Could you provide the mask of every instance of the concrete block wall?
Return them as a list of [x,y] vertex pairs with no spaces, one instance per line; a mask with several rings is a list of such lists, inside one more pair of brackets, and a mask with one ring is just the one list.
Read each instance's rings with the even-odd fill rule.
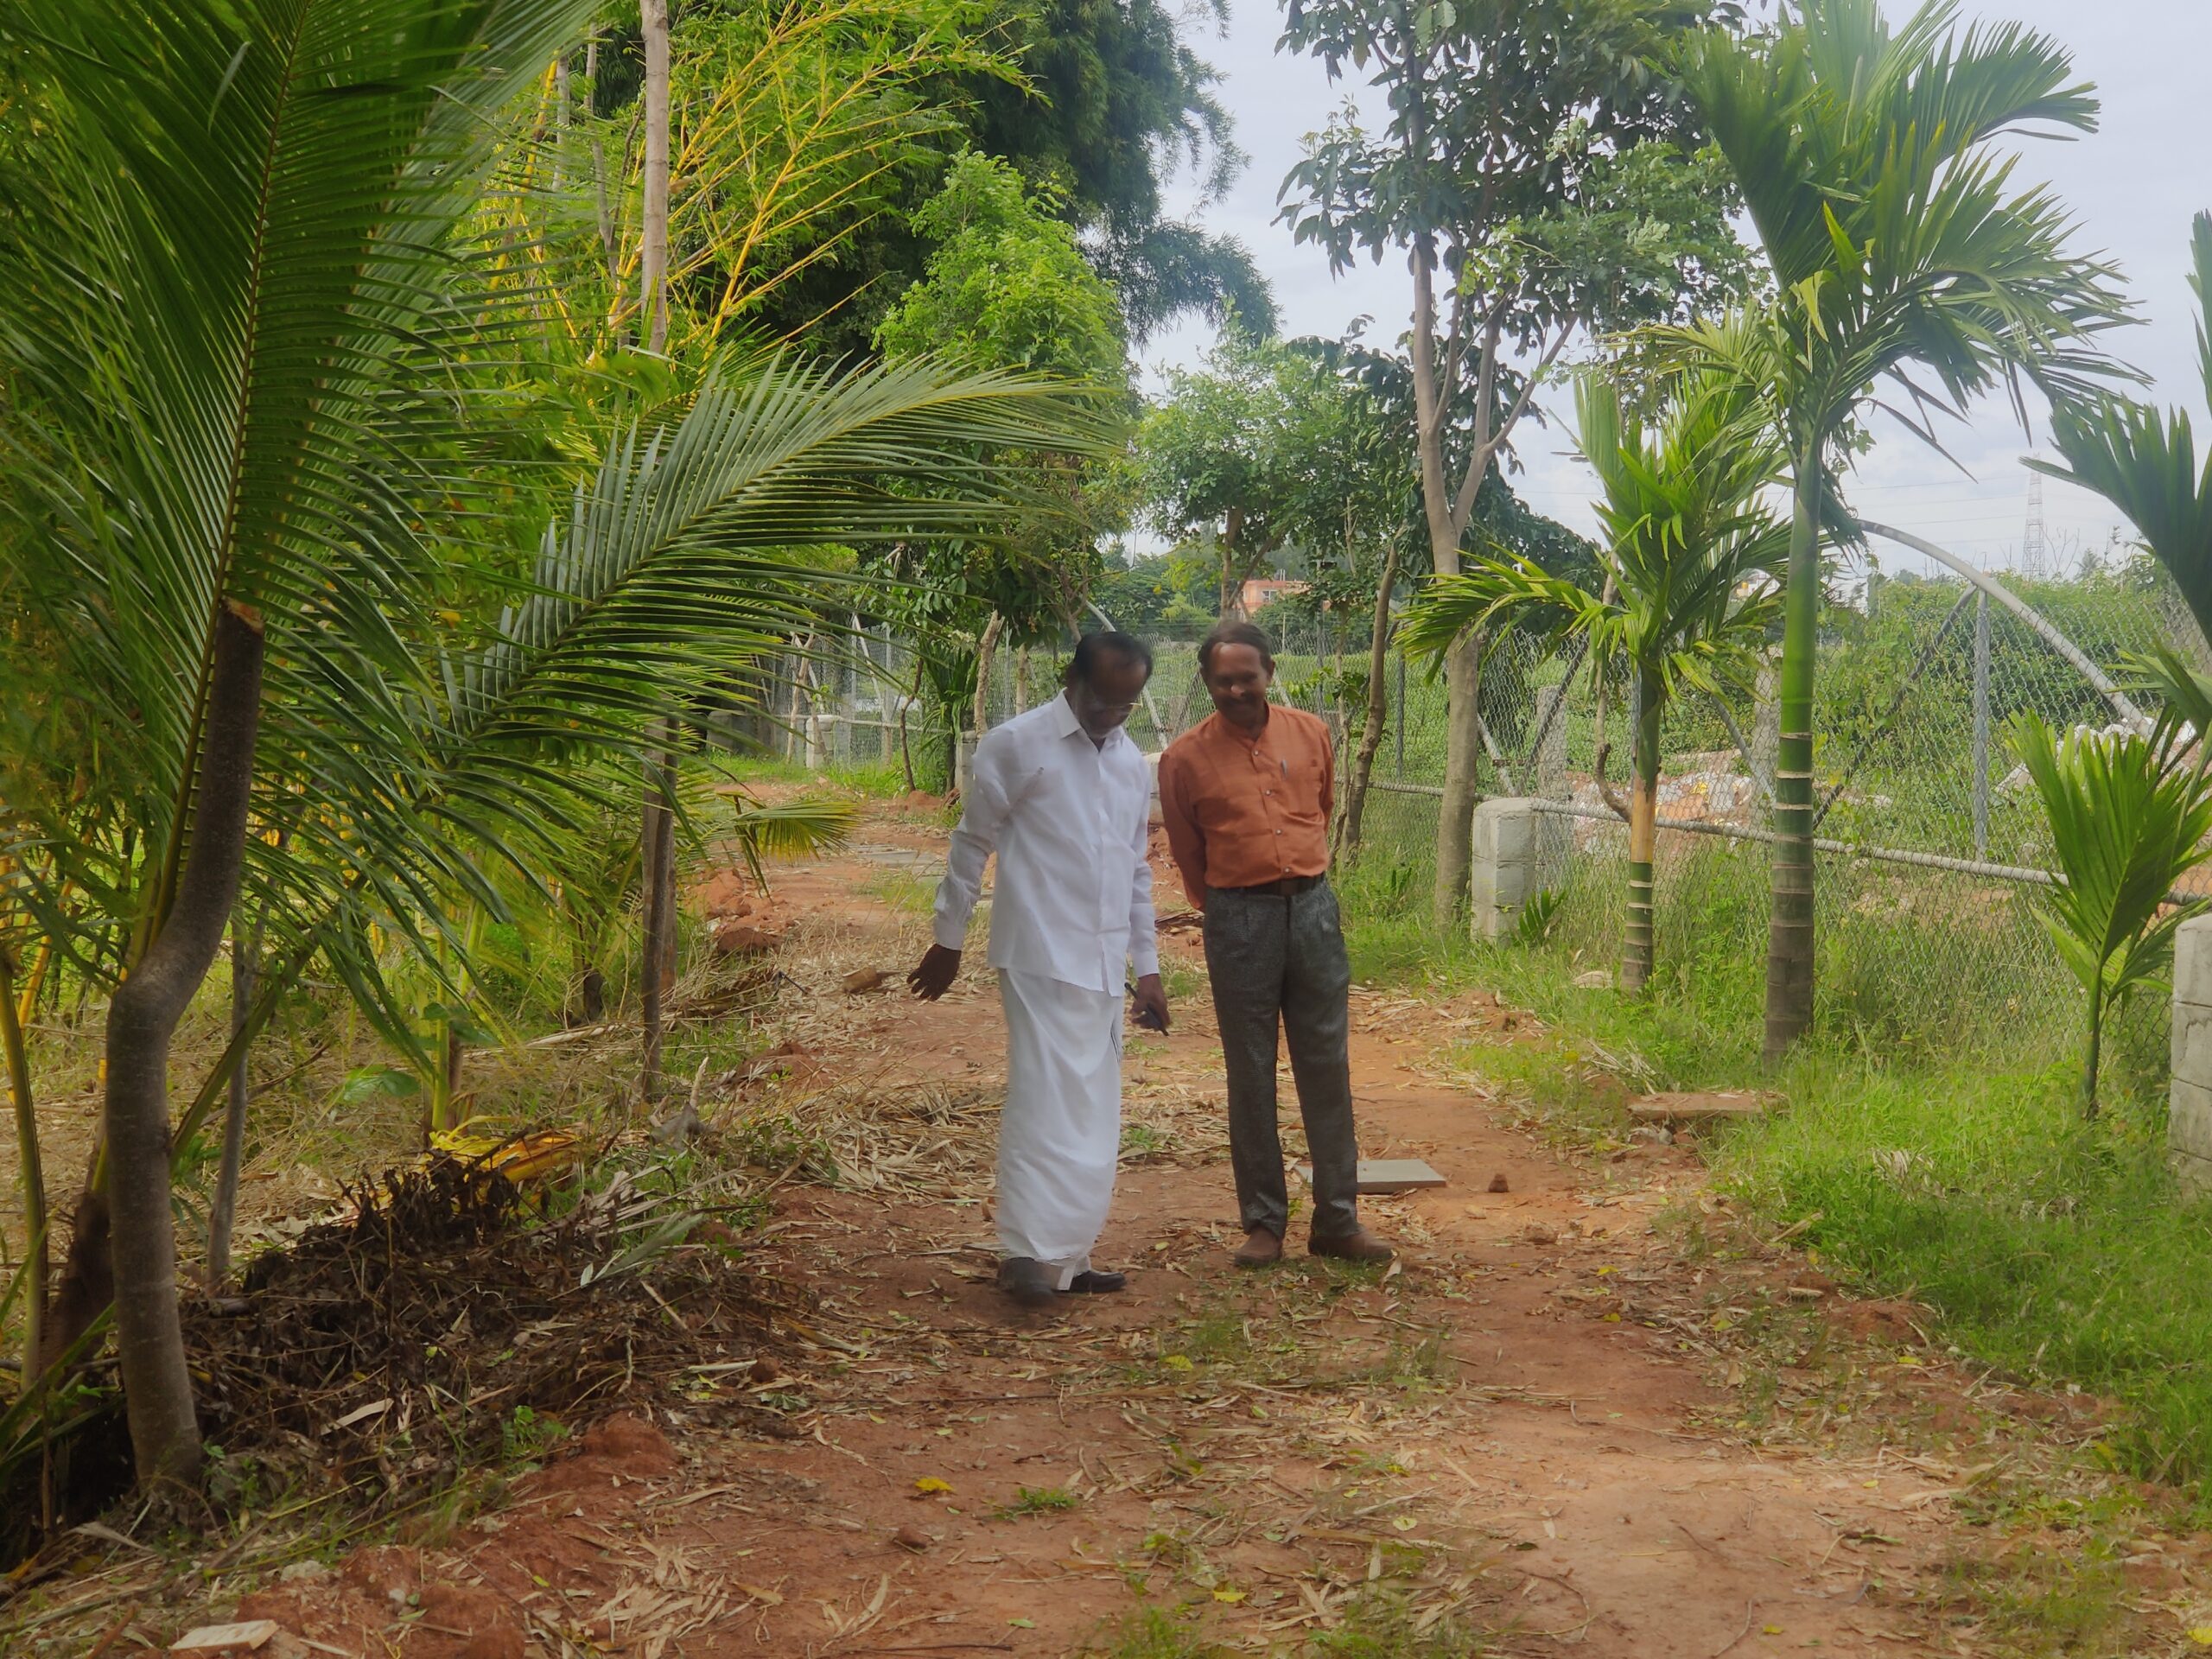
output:
[[2169,1149],[2173,1166],[2185,1185],[2198,1192],[2212,1192],[2212,915],[2185,921],[2177,936],[2171,1060]]
[[1510,934],[1538,882],[1541,830],[1534,800],[1520,798],[1499,798],[1484,800],[1477,806],[1472,824],[1471,925],[1475,938],[1494,939]]

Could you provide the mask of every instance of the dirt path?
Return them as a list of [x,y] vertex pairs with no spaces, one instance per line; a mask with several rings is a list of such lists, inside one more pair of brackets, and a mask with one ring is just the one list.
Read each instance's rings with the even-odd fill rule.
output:
[[[1955,1591],[1962,1504],[2035,1433],[2018,1413],[2049,1413],[1927,1352],[1905,1309],[1851,1304],[1788,1251],[1707,1249],[1702,1237],[1738,1237],[1684,1148],[1640,1148],[1614,1162],[1552,1152],[1456,1065],[1473,1044],[1522,1040],[1527,1021],[1477,997],[1446,1004],[1357,993],[1352,1058],[1367,1154],[1424,1156],[1450,1180],[1442,1192],[1370,1202],[1369,1220],[1402,1249],[1387,1275],[1292,1258],[1269,1274],[1237,1274],[1218,1054],[1189,932],[1168,943],[1175,1033],[1129,1039],[1125,1170],[1099,1259],[1131,1271],[1129,1293],[1015,1316],[990,1287],[989,1160],[1004,1044],[995,994],[971,980],[939,1007],[841,988],[855,970],[901,971],[917,954],[941,830],[887,814],[850,857],[779,872],[768,923],[788,923],[784,1077],[742,1109],[756,1147],[836,1181],[794,1177],[777,1189],[766,1258],[823,1298],[804,1362],[747,1369],[752,1355],[702,1356],[697,1419],[604,1431],[444,1550],[357,1561],[346,1586],[295,1583],[257,1605],[350,1652],[390,1616],[389,1591],[422,1598],[408,1654],[519,1655],[522,1633],[484,1610],[518,1606],[540,1650],[695,1655],[1201,1653],[1200,1637],[1244,1652],[1284,1653],[1346,1625],[1374,1636],[1373,1655],[1580,1652],[1646,1657],[1975,1651]],[[740,1390],[784,1412],[787,1440],[714,1430],[712,1400]]]

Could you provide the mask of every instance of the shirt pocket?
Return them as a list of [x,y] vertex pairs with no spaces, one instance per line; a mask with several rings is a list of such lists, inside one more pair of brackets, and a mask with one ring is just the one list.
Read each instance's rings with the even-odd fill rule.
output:
[[1291,763],[1290,785],[1286,791],[1285,810],[1287,819],[1302,825],[1325,824],[1325,815],[1323,805],[1324,766],[1319,755],[1308,754]]

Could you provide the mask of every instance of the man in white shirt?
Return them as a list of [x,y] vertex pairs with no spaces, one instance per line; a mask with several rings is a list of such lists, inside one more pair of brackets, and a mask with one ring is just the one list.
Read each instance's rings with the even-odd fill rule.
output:
[[1122,728],[1151,674],[1150,651],[1135,637],[1104,632],[1079,642],[1059,696],[992,730],[980,741],[935,905],[934,942],[907,981],[917,995],[934,1001],[955,980],[988,858],[999,855],[987,959],[998,974],[1007,1028],[1007,1085],[1000,1131],[996,1217],[1002,1251],[999,1285],[1023,1306],[1046,1306],[1058,1294],[1119,1291],[1125,1275],[1092,1268],[1090,1256],[1109,1210],[1120,1141],[1122,995],[1133,968],[1139,1020],[1164,1031],[1169,1016],[1159,972],[1147,846],[1151,785],[1148,764]]

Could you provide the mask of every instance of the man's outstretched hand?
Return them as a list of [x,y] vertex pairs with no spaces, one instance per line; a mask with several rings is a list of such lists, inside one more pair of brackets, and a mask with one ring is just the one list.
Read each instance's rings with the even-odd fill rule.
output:
[[1137,980],[1132,994],[1133,1012],[1136,1023],[1141,1027],[1165,1033],[1170,1029],[1171,1022],[1166,995],[1160,976],[1153,973]]
[[928,949],[918,967],[907,977],[907,984],[913,994],[925,1000],[935,1001],[942,997],[958,976],[962,963],[962,952],[933,944]]

